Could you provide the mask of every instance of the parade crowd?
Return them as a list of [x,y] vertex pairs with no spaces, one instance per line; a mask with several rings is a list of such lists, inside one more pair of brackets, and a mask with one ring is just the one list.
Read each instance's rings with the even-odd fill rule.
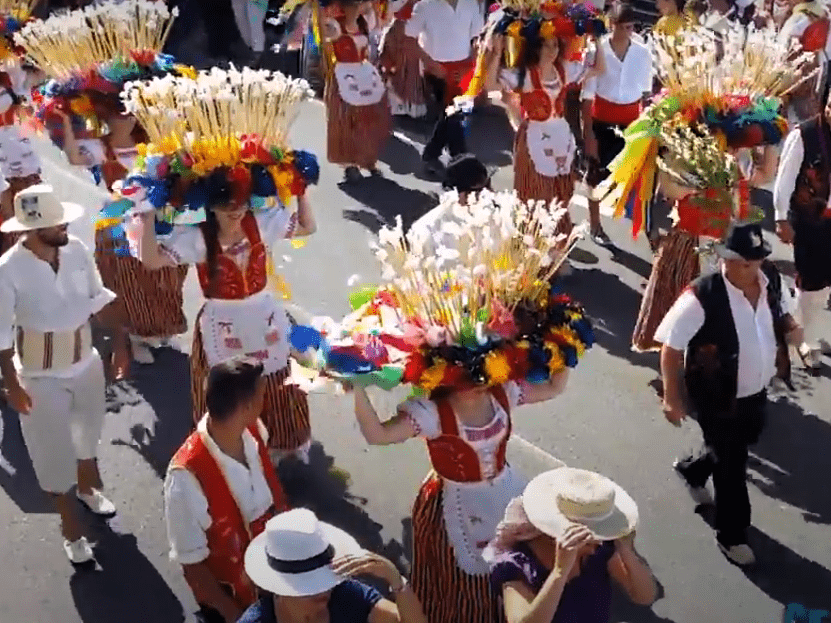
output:
[[[97,516],[115,515],[96,458],[105,415],[107,379],[125,379],[132,365],[154,366],[154,354],[188,331],[182,288],[192,264],[205,300],[193,324],[190,360],[193,429],[169,462],[163,493],[171,560],[180,566],[205,623],[608,623],[615,584],[636,604],[650,606],[658,597],[657,581],[636,548],[637,502],[608,476],[566,465],[537,475],[520,474],[505,457],[516,409],[575,391],[568,376],[594,341],[590,318],[567,294],[568,256],[582,236],[603,247],[613,244],[601,225],[602,204],[629,221],[655,255],[630,345],[660,358],[664,416],[676,427],[694,413],[702,434],[702,449],[672,465],[698,503],[715,506],[715,545],[736,566],[754,565],[746,474],[749,449],[764,432],[768,387],[775,376],[790,382],[792,352],[808,371],[819,369],[823,353],[817,324],[831,293],[831,103],[827,103],[831,12],[821,1],[655,0],[659,19],[651,31],[637,32],[638,15],[628,4],[511,0],[489,6],[478,0],[300,0],[283,6],[286,45],[303,39],[318,53],[325,83],[326,160],[341,166],[346,185],[373,175],[397,116],[423,117],[433,110],[434,125],[421,160],[444,190],[438,206],[403,232],[400,225],[380,231],[376,250],[383,280],[341,320],[291,317],[271,255],[281,241],[315,235],[317,210],[305,193],[320,177],[316,156],[287,141],[294,110],[312,95],[306,82],[254,67],[195,70],[162,52],[177,12],[153,0],[112,0],[32,19],[33,0],[0,0],[3,33],[0,81],[0,171],[3,180],[0,273],[0,370],[7,404],[16,412],[39,485],[55,501],[67,559],[76,566],[95,562],[75,499]],[[358,428],[368,445],[394,445],[421,437],[427,446],[431,468],[412,505],[412,569],[408,580],[388,559],[362,549],[352,536],[288,502],[274,467],[286,459],[308,463],[313,433],[300,368],[317,384],[336,386],[352,399]],[[490,104],[503,106],[514,130],[512,189],[493,189],[490,169],[467,149],[470,116]],[[42,173],[32,140],[39,131],[64,153],[67,169],[107,189],[111,198],[101,207],[61,201]],[[794,251],[796,291],[774,266],[754,197],[771,192],[777,236]],[[242,38],[256,60],[264,52],[266,4],[261,0],[232,2]],[[375,411],[367,387],[412,389],[392,414]],[[67,229],[78,218],[95,221],[95,248],[91,251]],[[568,209],[575,192],[588,193],[588,223],[577,225]],[[92,342],[101,331],[111,352],[103,359]],[[386,586],[385,596],[365,582],[370,577]],[[668,212],[672,225],[665,232],[657,225]]]

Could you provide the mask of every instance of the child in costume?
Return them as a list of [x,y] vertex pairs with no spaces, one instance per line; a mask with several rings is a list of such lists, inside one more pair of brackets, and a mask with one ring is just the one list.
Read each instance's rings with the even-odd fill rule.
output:
[[[269,433],[269,445],[280,456],[291,452],[307,463],[311,437],[306,395],[285,382],[289,373],[288,316],[279,295],[268,283],[275,278],[270,262],[275,246],[283,239],[312,234],[316,227],[304,189],[318,178],[317,160],[310,153],[289,150],[285,140],[295,106],[309,94],[308,84],[265,71],[213,71],[200,73],[196,79],[157,80],[129,85],[124,101],[148,131],[150,143],[142,146],[136,168],[121,188],[121,211],[102,213],[103,221],[117,224],[124,213],[144,212],[135,227],[129,227],[133,252],[151,272],[195,264],[206,300],[196,320],[191,357],[191,381],[195,422],[205,413],[204,382],[209,367],[234,355],[258,357],[265,365],[266,393],[261,417]],[[297,198],[297,211],[288,208],[293,197]],[[170,224],[183,221],[193,224]]]
[[[633,219],[633,235],[649,230],[647,205],[652,195],[657,176],[662,194],[674,203],[674,226],[661,243],[644,296],[632,340],[634,351],[654,350],[660,346],[653,340],[656,328],[680,293],[697,274],[708,269],[705,253],[701,259],[698,253],[723,237],[733,219],[745,220],[755,218],[750,205],[750,186],[764,184],[775,175],[776,158],[775,145],[781,141],[788,124],[779,113],[783,97],[805,79],[809,58],[788,56],[786,48],[777,43],[772,30],[746,31],[737,27],[722,33],[723,54],[717,51],[712,34],[698,26],[685,31],[683,39],[670,40],[656,36],[658,75],[665,88],[651,107],[625,131],[627,145],[611,166],[609,202],[616,206],[616,215],[628,214]],[[763,147],[764,154],[759,165],[754,167],[751,149]]]
[[421,70],[421,63],[417,50],[417,42],[406,35],[405,28],[407,20],[411,17],[413,8],[417,0],[394,0],[390,3],[389,10],[393,11],[393,21],[384,32],[380,47],[379,67],[386,80],[388,97],[392,114],[409,116],[413,118],[425,117],[427,111],[424,81]]
[[364,0],[340,0],[341,17],[327,18],[324,25],[325,40],[324,50],[328,57],[327,77],[324,97],[327,111],[327,157],[330,162],[343,165],[347,182],[361,179],[360,167],[374,173],[379,156],[391,132],[391,116],[384,82],[378,71],[369,61],[369,26],[363,14],[368,3]]
[[[145,140],[143,128],[124,108],[119,97],[126,81],[155,75],[191,73],[193,68],[176,65],[171,57],[160,53],[176,12],[171,13],[164,4],[135,0],[121,2],[110,1],[89,8],[34,21],[21,30],[17,39],[38,66],[52,79],[42,87],[37,115],[46,127],[54,143],[63,150],[71,164],[91,169],[98,182],[110,190],[132,169],[137,157],[137,145]],[[150,349],[171,346],[171,338],[187,330],[182,291],[187,267],[173,267],[160,273],[152,273],[134,258],[116,253],[112,238],[99,230],[96,234],[95,258],[105,286],[117,294],[116,302],[130,334],[133,356],[137,362],[147,364],[155,361]]]
[[[14,42],[14,34],[25,24],[39,0],[0,0],[0,79],[0,172],[9,184],[0,196],[0,222],[13,217],[13,197],[20,191],[41,181],[41,164],[29,138],[21,130],[19,117],[23,101],[28,96],[32,83],[33,73],[22,60],[23,51]],[[18,237],[13,234],[3,234],[0,240],[0,253],[9,248]]]
[[[352,300],[359,309],[324,338],[304,336],[298,327],[292,343],[301,352],[311,345],[325,353],[328,373],[348,381],[354,389],[356,416],[362,433],[370,445],[391,445],[419,436],[426,440],[432,467],[413,505],[413,586],[431,623],[455,621],[490,623],[501,619],[482,554],[510,500],[521,492],[526,481],[507,463],[505,454],[516,407],[550,399],[565,390],[568,366],[576,365],[579,354],[592,342],[591,328],[580,307],[565,296],[551,290],[547,280],[555,272],[577,238],[576,230],[567,240],[554,234],[560,214],[541,204],[531,209],[512,193],[495,194],[486,190],[461,202],[454,192],[442,197],[448,215],[441,228],[458,234],[434,250],[432,229],[413,226],[405,237],[400,227],[380,231],[377,252],[387,284],[375,293],[365,293],[369,301],[361,306],[359,296]],[[412,384],[421,394],[400,404],[396,415],[382,422],[363,388],[372,382],[389,389],[400,382]]]

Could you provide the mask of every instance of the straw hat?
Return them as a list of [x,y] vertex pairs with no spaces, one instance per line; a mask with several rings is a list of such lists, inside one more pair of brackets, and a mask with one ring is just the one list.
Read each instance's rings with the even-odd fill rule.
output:
[[620,538],[635,529],[638,521],[638,511],[636,503],[620,486],[602,475],[585,470],[567,467],[562,467],[538,475],[527,486],[523,494],[523,505],[529,521],[542,532],[555,538],[561,538],[569,526],[579,523],[587,527],[597,539],[605,541]]
[[260,588],[276,595],[296,597],[318,595],[334,588],[346,579],[332,571],[330,564],[335,557],[351,554],[360,554],[363,550],[353,538],[345,532],[331,525],[319,521],[312,511],[300,508],[281,513],[267,522],[264,531],[253,540],[246,551],[244,563],[246,575]]
[[20,191],[14,198],[14,217],[2,223],[0,231],[5,232],[18,232],[48,228],[68,223],[80,217],[84,212],[83,207],[77,204],[59,201],[50,185],[42,184],[37,184]]

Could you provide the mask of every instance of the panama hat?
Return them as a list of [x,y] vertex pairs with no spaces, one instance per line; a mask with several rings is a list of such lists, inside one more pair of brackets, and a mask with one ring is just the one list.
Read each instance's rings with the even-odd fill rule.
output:
[[21,191],[14,197],[14,217],[4,221],[0,227],[1,232],[19,232],[54,227],[68,223],[80,217],[84,212],[83,207],[77,204],[59,201],[50,185],[42,184],[36,184]]
[[279,514],[268,521],[263,532],[252,540],[245,554],[244,564],[246,573],[253,583],[262,589],[276,595],[293,597],[312,596],[327,592],[343,582],[346,578],[335,573],[330,564],[334,558],[350,554],[355,555],[364,552],[356,540],[345,532],[331,525],[320,521],[312,511],[307,509],[295,509]]
[[538,475],[528,484],[523,494],[523,505],[529,521],[542,532],[556,539],[562,538],[570,525],[579,524],[586,526],[597,539],[602,541],[613,540],[626,535],[634,530],[638,521],[638,511],[636,503],[620,486],[604,476],[590,471],[567,467],[561,467]]

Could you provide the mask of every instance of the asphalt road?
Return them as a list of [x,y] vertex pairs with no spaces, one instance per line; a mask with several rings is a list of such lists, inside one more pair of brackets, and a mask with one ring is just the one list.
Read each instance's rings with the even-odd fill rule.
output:
[[[796,366],[795,391],[775,391],[767,429],[751,457],[749,475],[754,524],[751,540],[760,561],[756,569],[743,571],[729,564],[716,549],[706,516],[699,515],[669,466],[674,457],[699,440],[694,424],[677,431],[663,420],[655,390],[657,356],[632,354],[628,342],[651,261],[645,240],[632,241],[627,223],[607,220],[606,229],[620,247],[612,252],[584,241],[574,255],[576,271],[565,285],[596,320],[598,342],[573,374],[567,393],[554,402],[518,410],[509,458],[530,477],[562,460],[571,465],[602,471],[623,485],[641,505],[638,545],[662,585],[662,596],[651,610],[616,601],[613,622],[676,623],[768,623],[781,620],[787,603],[831,609],[830,493],[831,457],[831,374],[827,364],[818,378],[808,377]],[[162,501],[162,480],[168,460],[190,428],[187,355],[164,350],[154,366],[134,366],[131,381],[113,393],[100,450],[105,481],[120,514],[107,524],[87,516],[90,538],[97,542],[98,569],[75,572],[64,557],[55,514],[36,485],[14,413],[3,410],[3,467],[0,471],[0,552],[6,571],[0,585],[0,623],[173,623],[192,620],[195,604],[178,568],[168,560]],[[276,259],[293,288],[295,302],[309,313],[336,316],[347,312],[348,283],[372,283],[380,276],[366,243],[383,223],[391,223],[398,213],[409,224],[435,203],[436,183],[421,177],[418,149],[425,139],[423,128],[411,123],[397,130],[383,157],[382,175],[344,188],[339,169],[322,162],[321,184],[310,192],[320,227],[304,248],[278,250]],[[409,508],[428,465],[423,445],[417,441],[393,448],[367,448],[359,434],[348,397],[323,394],[310,397],[315,443],[311,467],[282,470],[293,503],[311,506],[321,517],[350,531],[367,547],[382,552],[406,568],[409,551]],[[473,118],[471,148],[487,162],[501,167],[493,182],[496,189],[510,186],[511,128],[498,110],[486,110]],[[41,143],[46,178],[67,198],[86,204],[92,216],[102,196],[83,171],[69,169],[52,147]],[[293,131],[294,144],[325,156],[324,113],[319,102],[305,105]],[[192,274],[187,284],[187,311],[192,320],[201,297]],[[379,411],[390,413],[400,394],[374,394]],[[72,226],[88,242],[93,228],[89,219]],[[775,257],[788,269],[789,250],[775,243]],[[578,200],[572,210],[577,221],[586,216]],[[821,319],[831,336],[831,313]]]

